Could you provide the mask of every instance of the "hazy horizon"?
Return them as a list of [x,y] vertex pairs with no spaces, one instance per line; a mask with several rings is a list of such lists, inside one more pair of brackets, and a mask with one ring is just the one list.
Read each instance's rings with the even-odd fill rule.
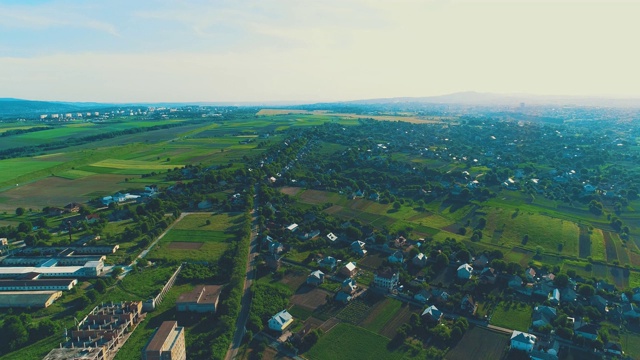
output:
[[640,75],[635,69],[640,53],[633,49],[633,36],[640,28],[634,17],[640,5],[629,1],[614,4],[602,1],[529,2],[519,1],[431,1],[333,0],[311,3],[290,0],[274,1],[111,1],[104,3],[45,0],[10,0],[1,2],[0,37],[0,97],[50,101],[131,103],[140,102],[320,102],[402,97],[427,97],[469,91],[510,95],[592,96],[610,98],[640,98]]

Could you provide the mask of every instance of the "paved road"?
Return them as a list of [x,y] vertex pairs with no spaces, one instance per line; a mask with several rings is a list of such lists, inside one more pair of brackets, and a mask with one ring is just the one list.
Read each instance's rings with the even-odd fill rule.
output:
[[[251,303],[251,294],[249,290],[255,277],[255,270],[254,266],[256,257],[258,253],[258,224],[257,220],[258,214],[257,210],[259,202],[257,196],[254,200],[254,208],[252,216],[252,229],[249,253],[247,260],[246,272],[243,295],[241,301],[241,310],[236,323],[236,329],[229,349],[224,360],[230,360],[235,359],[243,339],[245,332],[245,328],[249,315]],[[255,191],[257,194],[257,185]]]

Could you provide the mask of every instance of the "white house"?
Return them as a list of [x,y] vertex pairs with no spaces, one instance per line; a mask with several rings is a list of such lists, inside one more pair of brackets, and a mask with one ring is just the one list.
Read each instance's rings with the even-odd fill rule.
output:
[[280,331],[280,332],[284,331],[287,327],[293,323],[293,317],[288,313],[286,309],[276,314],[268,320],[268,325],[271,330]]
[[470,279],[473,271],[473,268],[468,264],[464,264],[460,266],[459,266],[457,270],[457,274],[458,278],[463,279]]
[[443,312],[442,312],[436,307],[432,305],[425,309],[421,315],[426,321],[433,322],[439,322],[443,316]]
[[374,275],[374,283],[377,287],[382,288],[389,290],[393,289],[398,285],[399,279],[399,273],[388,267],[378,271]]
[[426,254],[421,253],[417,253],[412,260],[413,265],[421,268],[426,266],[427,264],[427,256],[424,255]]
[[530,352],[532,351],[536,342],[537,337],[531,334],[526,333],[514,330],[512,334],[510,344],[511,342],[511,349],[515,349]]
[[323,283],[324,281],[325,274],[321,271],[320,270],[316,270],[311,273],[307,278],[306,282],[307,284],[317,286]]

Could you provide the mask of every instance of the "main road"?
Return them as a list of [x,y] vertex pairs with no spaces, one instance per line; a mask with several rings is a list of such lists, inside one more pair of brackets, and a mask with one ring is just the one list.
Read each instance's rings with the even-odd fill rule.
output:
[[[251,303],[251,297],[250,288],[255,276],[255,258],[258,253],[258,205],[259,203],[257,195],[254,199],[254,208],[252,212],[251,237],[246,267],[246,271],[243,294],[241,301],[241,310],[236,323],[236,327],[230,347],[226,355],[225,360],[230,360],[235,359],[243,339],[245,333],[245,329],[249,314]],[[256,195],[258,188],[256,185],[255,190]]]

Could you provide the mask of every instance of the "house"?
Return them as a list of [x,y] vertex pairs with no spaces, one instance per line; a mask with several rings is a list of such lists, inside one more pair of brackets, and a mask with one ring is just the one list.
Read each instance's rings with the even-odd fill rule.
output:
[[449,295],[445,290],[437,289],[433,289],[431,292],[435,300],[440,303],[444,303],[448,301],[449,297]]
[[307,278],[306,283],[310,285],[317,286],[323,283],[324,281],[325,274],[321,271],[320,270],[316,270],[311,273]]
[[638,287],[631,290],[633,291],[632,300],[638,302],[640,302],[640,287]]
[[367,250],[365,250],[365,243],[361,241],[357,240],[351,243],[351,248],[352,252],[361,257],[365,256],[367,252]]
[[281,332],[285,330],[287,327],[293,323],[293,318],[290,313],[285,309],[276,314],[268,320],[268,327],[272,330]]
[[349,294],[354,294],[357,290],[357,285],[355,280],[351,278],[347,278],[342,282],[341,291],[346,293]]
[[352,300],[352,296],[349,294],[342,291],[341,291],[336,294],[335,300],[346,304]]
[[590,324],[584,324],[576,323],[576,325],[574,331],[575,335],[578,336],[591,340],[596,340],[598,337],[598,329],[597,325],[589,323]]
[[65,209],[56,207],[49,207],[48,211],[48,215],[51,216],[57,216],[62,215],[65,211]]
[[402,264],[404,260],[404,257],[402,251],[398,250],[399,251],[395,251],[392,255],[388,256],[388,261],[392,264]]
[[531,334],[526,333],[514,330],[512,334],[510,339],[510,343],[511,349],[515,349],[520,350],[527,352],[531,352],[533,349],[537,340],[537,337]]
[[279,254],[283,252],[284,251],[284,247],[282,243],[276,241],[269,244],[269,252],[273,254]]
[[483,284],[495,284],[497,277],[496,273],[494,269],[490,267],[485,267],[481,272],[479,278],[479,282]]
[[560,297],[563,302],[571,302],[576,301],[577,297],[577,293],[575,291],[572,287],[566,287],[560,290]]
[[531,268],[529,268],[525,270],[525,277],[528,282],[534,282],[536,278],[536,273],[535,269]]
[[431,294],[428,290],[424,289],[422,289],[413,296],[414,300],[418,301],[424,304],[425,303],[430,299],[432,295]]
[[181,294],[176,302],[177,311],[191,311],[201,313],[209,312],[213,313],[216,312],[220,295],[223,287],[219,285],[198,285],[193,291]]
[[386,267],[377,271],[374,275],[374,285],[379,288],[385,289],[389,291],[397,287],[399,280],[399,273],[396,271],[388,267]]
[[282,263],[282,257],[281,255],[273,254],[269,254],[265,256],[265,262],[267,267],[272,270],[278,270],[280,267]]
[[287,225],[287,230],[292,231],[290,232],[295,232],[298,228],[298,224],[294,223],[292,224],[288,226]]
[[424,268],[427,264],[427,257],[426,255],[422,253],[417,253],[412,260],[412,264],[417,267],[420,268]]
[[640,313],[637,308],[635,304],[631,303],[626,303],[628,304],[622,304],[621,307],[621,312],[624,318],[631,319],[633,319],[640,318]]
[[332,271],[336,268],[337,264],[337,260],[333,257],[329,256],[325,256],[319,263],[320,268],[329,269],[327,270]]
[[263,240],[262,244],[264,245],[262,246],[268,246],[275,241],[273,238],[268,235],[266,235]]
[[554,289],[551,282],[551,284],[546,282],[537,282],[533,284],[533,289],[532,287],[533,294],[548,298],[550,298],[550,293],[552,293],[553,289]]
[[547,306],[535,306],[532,318],[532,323],[533,327],[538,328],[548,325],[551,325],[553,320],[557,317],[557,311],[555,308]]
[[444,314],[434,306],[432,305],[425,309],[421,315],[421,316],[426,322],[437,323],[441,320]]
[[483,254],[478,257],[472,262],[472,266],[475,268],[482,269],[486,267],[489,263],[489,260],[487,256]]
[[357,268],[355,263],[354,262],[350,262],[340,269],[340,274],[348,278],[353,277],[357,274]]
[[556,288],[549,294],[549,298],[548,298],[551,304],[555,306],[559,305],[560,301],[560,291]]
[[508,287],[511,288],[518,290],[522,288],[523,284],[523,279],[516,275],[514,275],[509,279],[508,283]]
[[607,353],[616,355],[621,356],[623,355],[622,346],[618,343],[611,342],[607,342],[604,347],[604,351]]
[[82,205],[78,203],[73,202],[73,203],[66,204],[64,208],[65,212],[79,212]]
[[338,237],[332,233],[330,233],[326,235],[327,239],[333,243],[334,242],[338,239]]
[[472,315],[474,315],[477,309],[477,305],[474,301],[472,297],[472,296],[467,294],[462,298],[460,307],[462,311],[468,313]]
[[85,215],[85,219],[88,224],[92,224],[100,220],[100,216],[97,214],[90,214],[86,216]]
[[599,295],[593,295],[590,300],[590,304],[600,311],[603,315],[604,314],[609,311],[607,307],[608,303],[606,299]]
[[462,264],[464,265],[460,265],[457,269],[457,274],[458,278],[463,279],[470,279],[472,275],[473,269],[469,264]]
[[396,248],[401,248],[407,245],[407,239],[402,236],[398,236],[393,242],[393,246]]

